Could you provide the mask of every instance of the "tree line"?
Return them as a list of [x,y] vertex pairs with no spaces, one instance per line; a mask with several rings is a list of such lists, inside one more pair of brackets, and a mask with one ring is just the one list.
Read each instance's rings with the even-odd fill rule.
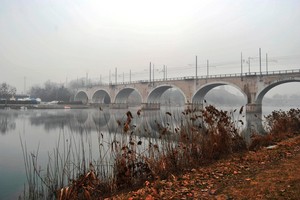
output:
[[[48,81],[42,86],[35,86],[31,87],[29,91],[30,97],[35,98],[39,98],[43,101],[47,102],[54,101],[70,101],[75,91],[70,88],[67,88],[60,84],[55,83]],[[0,84],[0,99],[3,99],[8,100],[16,96],[17,92],[16,88],[4,82]]]
[[55,101],[70,101],[70,99],[72,96],[72,94],[70,90],[62,85],[48,81],[42,86],[44,87],[36,86],[31,87],[30,92],[29,92],[31,97],[36,98],[41,98],[41,100],[46,102]]
[[17,90],[16,89],[15,87],[8,84],[4,82],[2,84],[1,82],[0,89],[0,99],[4,99],[7,100],[14,96],[15,95]]

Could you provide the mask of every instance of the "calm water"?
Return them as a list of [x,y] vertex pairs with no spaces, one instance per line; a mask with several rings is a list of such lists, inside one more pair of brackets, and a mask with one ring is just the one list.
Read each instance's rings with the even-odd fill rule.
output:
[[[114,140],[119,140],[121,136],[121,128],[117,125],[117,121],[124,122],[126,119],[126,114],[127,110],[109,111],[107,110],[101,111],[97,109],[83,109],[81,110],[0,110],[0,199],[17,199],[18,195],[22,192],[26,181],[26,177],[23,154],[21,145],[21,141],[26,148],[28,153],[38,154],[39,165],[41,165],[44,170],[48,160],[48,152],[53,152],[56,147],[60,146],[70,138],[79,145],[84,145],[87,152],[87,157],[96,157],[99,153],[98,142],[99,134],[103,135],[104,146]],[[146,128],[152,132],[151,138],[157,138],[155,134],[156,125],[154,119],[158,121],[163,121],[164,116],[158,111],[142,112],[142,116],[137,116],[136,109],[131,109],[134,118],[132,124],[136,125],[136,130]],[[143,138],[142,131],[139,137]],[[143,142],[144,147],[148,142]]]
[[[96,157],[99,151],[98,146],[98,137],[101,132],[107,142],[111,141],[120,135],[121,130],[117,125],[117,120],[122,121],[126,120],[126,110],[102,111],[95,109],[85,109],[83,110],[0,110],[0,199],[17,199],[18,195],[22,192],[26,182],[26,178],[23,155],[21,145],[21,141],[27,148],[27,152],[36,154],[38,150],[39,164],[43,167],[47,162],[47,158],[48,152],[52,152],[61,140],[67,141],[67,138],[73,138],[74,141],[79,142],[83,141],[86,146],[91,145],[91,147],[88,147],[90,156]],[[131,109],[134,117],[132,124],[137,125],[136,129],[152,129],[152,138],[156,138],[155,131],[157,127],[155,120],[159,122],[169,119],[164,113],[169,110],[142,112],[142,116],[138,117],[135,109]],[[271,107],[269,108],[264,108],[264,114],[267,114],[276,108]],[[181,121],[172,119],[173,126],[178,126],[175,124]],[[179,114],[181,109],[176,108],[177,111]],[[146,135],[141,135],[138,137],[142,138]],[[142,144],[147,145],[147,143]]]

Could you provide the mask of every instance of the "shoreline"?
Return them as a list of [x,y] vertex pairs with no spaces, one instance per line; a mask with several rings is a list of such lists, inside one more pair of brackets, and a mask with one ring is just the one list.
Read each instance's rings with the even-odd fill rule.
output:
[[5,104],[0,104],[0,109],[5,109],[10,110],[8,109],[19,110],[36,109],[85,109],[92,108],[92,106],[82,105],[78,105],[64,104],[58,105],[60,104],[9,104],[3,105]]

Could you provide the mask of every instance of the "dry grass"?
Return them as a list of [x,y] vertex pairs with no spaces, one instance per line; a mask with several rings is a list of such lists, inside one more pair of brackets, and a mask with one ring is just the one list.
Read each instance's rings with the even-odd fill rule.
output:
[[[212,106],[206,106],[203,110],[193,109],[187,109],[179,115],[168,112],[165,112],[164,121],[160,122],[156,122],[157,130],[159,139],[150,139],[147,141],[142,141],[134,133],[143,131],[144,135],[152,135],[150,128],[144,127],[138,130],[132,123],[134,117],[140,117],[142,114],[140,110],[134,115],[128,111],[123,119],[116,122],[118,130],[122,132],[123,139],[111,141],[110,146],[110,154],[114,161],[113,168],[113,176],[108,179],[101,178],[101,172],[92,164],[88,167],[84,167],[85,170],[79,170],[76,177],[68,180],[67,186],[59,187],[54,191],[59,199],[101,199],[123,190],[139,187],[149,180],[159,180],[164,179],[183,170],[191,169],[206,164],[211,163],[232,153],[247,150],[246,143],[240,135],[236,124],[233,120],[230,112],[219,110]],[[299,115],[300,111],[295,109],[287,112],[277,111],[266,117],[270,133],[265,136],[253,136],[250,148],[256,149],[262,146],[273,144],[284,137],[289,137],[289,133],[299,134]],[[173,120],[180,121],[178,126],[174,125]],[[141,150],[142,143],[146,149]],[[284,130],[286,134],[281,134]]]
[[268,133],[267,135],[258,135],[256,134],[252,136],[252,140],[250,145],[249,148],[251,150],[258,150],[259,148],[267,146],[276,144],[278,142],[288,138],[293,137],[300,134],[300,110],[299,108],[297,109],[291,109],[288,111],[283,111],[281,110],[277,111],[273,111],[270,115],[266,116],[265,115],[266,121],[266,125]]
[[[175,174],[182,170],[190,169],[194,167],[212,162],[233,152],[245,150],[246,144],[239,134],[237,129],[228,112],[219,110],[212,106],[206,106],[204,110],[186,109],[180,116],[169,112],[165,112],[164,122],[156,123],[157,128],[160,140],[156,143],[149,142],[147,149],[141,153],[138,147],[143,143],[134,136],[135,128],[132,124],[133,115],[128,110],[126,117],[123,121],[118,120],[117,123],[119,128],[126,137],[121,141],[112,141],[111,148],[112,155],[115,159],[113,180],[109,183],[109,187],[103,188],[104,182],[99,179],[92,170],[81,176],[66,187],[59,190],[58,195],[59,199],[90,199],[103,198],[121,190],[139,187],[147,180],[162,179],[167,177],[171,174]],[[177,127],[173,125],[172,120],[179,120],[175,117],[180,117],[181,124]],[[141,111],[138,111],[137,116],[141,116]],[[145,127],[144,131],[149,132]]]

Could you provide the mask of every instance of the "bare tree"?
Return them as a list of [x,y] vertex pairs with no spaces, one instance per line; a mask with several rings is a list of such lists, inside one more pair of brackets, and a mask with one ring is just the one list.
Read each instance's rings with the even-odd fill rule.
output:
[[66,88],[62,85],[48,81],[46,82],[45,82],[44,86],[45,87],[35,86],[30,89],[30,95],[33,97],[37,98],[41,98],[42,100],[47,102],[56,100],[59,101],[69,101],[71,96],[71,92]]
[[9,98],[13,97],[16,93],[16,88],[4,82],[5,83],[1,83],[0,88],[0,98],[8,100]]

